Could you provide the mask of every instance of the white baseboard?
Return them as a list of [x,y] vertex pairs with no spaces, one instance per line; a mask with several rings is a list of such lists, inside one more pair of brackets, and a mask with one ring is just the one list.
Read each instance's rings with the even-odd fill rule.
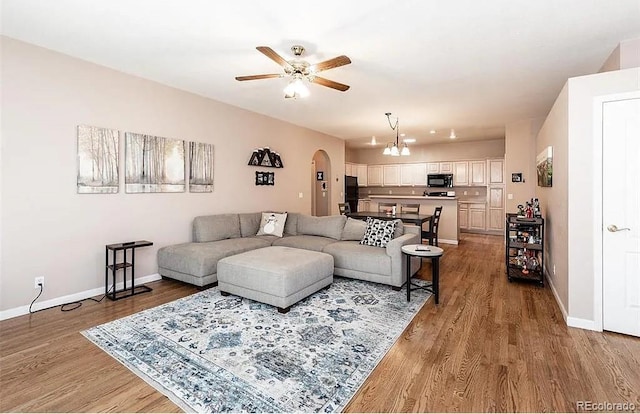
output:
[[602,331],[597,325],[595,321],[572,317],[568,315],[567,311],[560,300],[559,296],[553,283],[548,273],[545,268],[545,273],[547,282],[551,288],[556,301],[561,311],[563,318],[566,322],[567,326],[577,328],[595,331]]
[[[104,294],[104,287],[100,287],[98,288],[56,298],[50,299],[46,301],[34,304],[32,308],[33,311],[44,309],[82,300],[99,295]],[[1,311],[0,312],[0,320],[8,319],[19,316],[25,315],[29,313],[29,306],[27,305]],[[155,281],[160,280],[161,278],[160,274],[156,273],[144,277],[136,278],[136,285],[138,285]],[[117,290],[122,289],[124,287],[122,282],[118,282],[116,286]]]
[[458,240],[439,239],[438,239],[438,243],[452,244],[457,245],[458,245]]

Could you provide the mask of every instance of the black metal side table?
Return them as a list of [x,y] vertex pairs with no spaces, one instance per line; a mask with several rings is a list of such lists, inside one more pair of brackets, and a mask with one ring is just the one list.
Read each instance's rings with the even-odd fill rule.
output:
[[[152,291],[152,288],[144,285],[135,286],[135,249],[153,245],[151,241],[141,240],[140,241],[128,242],[106,245],[105,250],[105,296],[113,301],[129,297],[138,294]],[[116,276],[118,270],[123,270],[123,288],[116,291]],[[131,276],[130,287],[127,287],[127,268],[131,269]],[[121,262],[117,262],[118,251],[123,251],[123,257]],[[131,262],[127,262],[127,251],[131,249]],[[112,276],[112,281],[111,290],[109,287],[109,272]],[[112,251],[111,264],[109,264],[109,252]]]
[[[435,304],[439,304],[439,258],[443,255],[444,249],[431,245],[411,244],[409,245],[402,246],[401,250],[407,257],[407,268],[406,272],[407,280],[407,301],[410,301],[410,292],[413,290],[422,289],[433,293],[435,298]],[[430,258],[432,262],[432,281],[430,285],[426,286],[419,286],[411,283],[412,275],[411,274],[410,257],[413,256],[424,258]],[[411,286],[415,286],[412,290]]]

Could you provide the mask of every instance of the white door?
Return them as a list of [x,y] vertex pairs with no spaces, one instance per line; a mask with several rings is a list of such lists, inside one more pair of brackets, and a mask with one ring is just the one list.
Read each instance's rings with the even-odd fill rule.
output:
[[603,329],[636,336],[640,336],[640,137],[640,99],[630,99],[605,103],[603,109]]

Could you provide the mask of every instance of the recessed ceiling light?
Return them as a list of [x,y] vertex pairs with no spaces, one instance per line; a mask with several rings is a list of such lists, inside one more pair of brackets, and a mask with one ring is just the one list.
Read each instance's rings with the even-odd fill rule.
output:
[[431,129],[430,132],[430,134],[435,134],[436,132],[436,130],[435,129]]
[[457,137],[454,129],[451,129],[449,138],[452,139],[456,139]]
[[372,136],[370,143],[370,145],[375,145],[377,144],[376,137],[374,136]]
[[406,143],[415,143],[416,141],[416,139],[414,138],[407,138],[403,139],[403,142]]

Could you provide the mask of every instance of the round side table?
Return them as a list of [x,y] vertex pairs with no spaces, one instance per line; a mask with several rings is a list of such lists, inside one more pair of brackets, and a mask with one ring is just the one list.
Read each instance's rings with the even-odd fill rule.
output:
[[[432,245],[412,244],[408,245],[402,246],[401,250],[407,257],[406,276],[407,274],[407,301],[410,301],[410,292],[413,290],[422,289],[434,294],[436,304],[439,304],[439,259],[444,253],[443,249]],[[410,258],[415,257],[426,258],[430,258],[432,262],[432,281],[430,285],[424,286],[419,286],[411,283],[412,274],[411,273]]]

